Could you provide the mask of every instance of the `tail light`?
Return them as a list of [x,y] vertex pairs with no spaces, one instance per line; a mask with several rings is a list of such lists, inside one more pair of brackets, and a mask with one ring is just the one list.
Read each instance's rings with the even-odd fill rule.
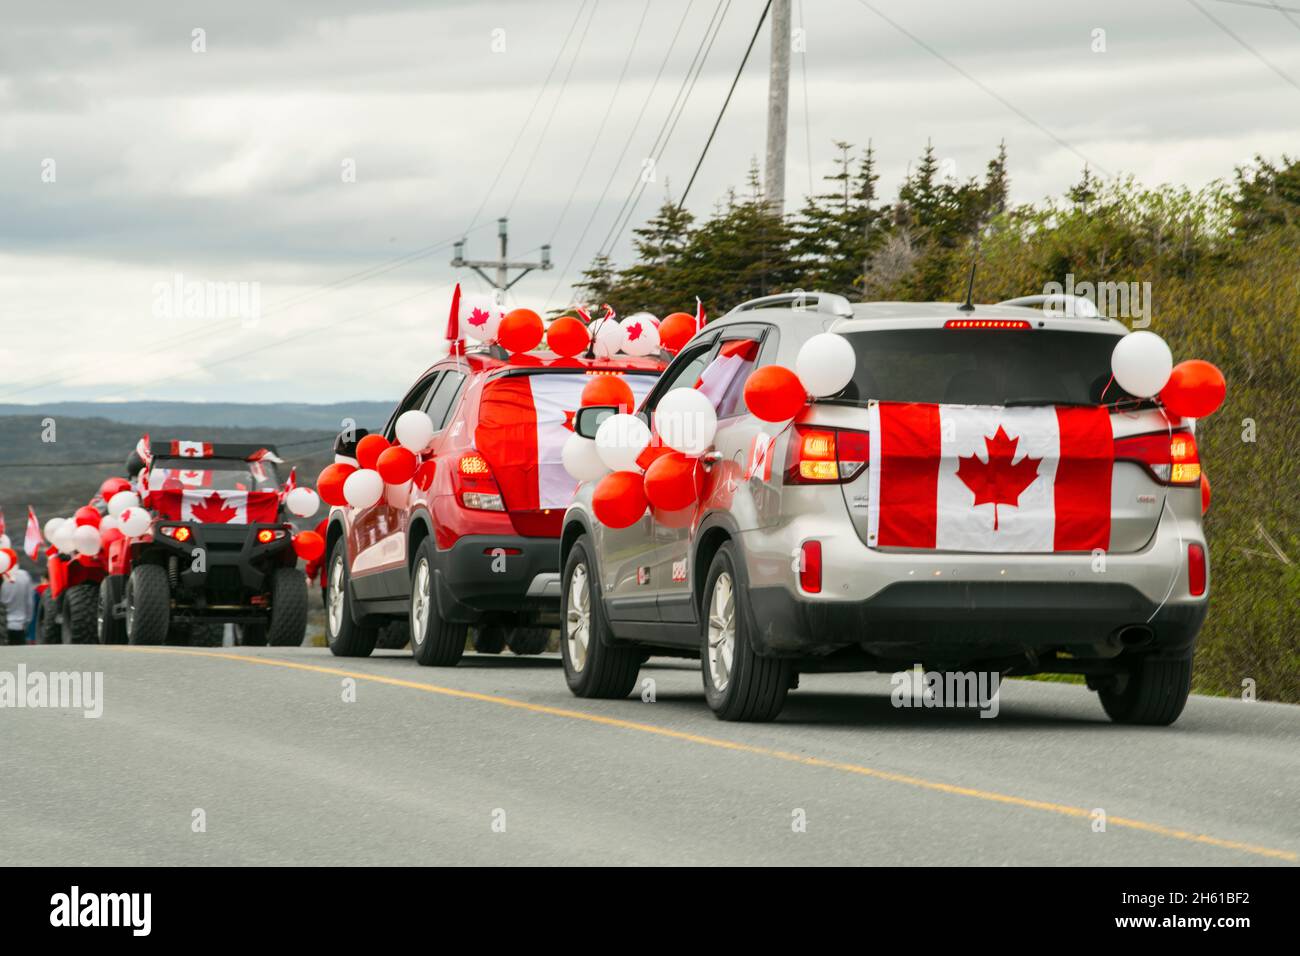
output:
[[1196,543],[1188,544],[1188,586],[1190,595],[1196,597],[1204,595],[1207,581],[1207,565],[1205,551],[1202,545]]
[[950,319],[944,325],[944,329],[976,329],[999,330],[1015,330],[1032,329],[1032,324],[1028,320],[1018,319]]
[[791,444],[785,478],[785,484],[809,484],[844,483],[853,479],[868,465],[869,434],[861,431],[794,425],[791,431]]
[[1144,466],[1151,475],[1162,484],[1181,486],[1199,486],[1201,482],[1201,467],[1195,437],[1188,431],[1178,431],[1153,433],[1118,439],[1114,442],[1114,456],[1117,461],[1131,461]]
[[802,542],[800,553],[799,579],[801,589],[808,593],[820,593],[822,585],[822,549],[821,542],[816,539]]
[[454,493],[464,507],[475,510],[498,511],[505,511],[503,499],[488,462],[478,451],[471,451],[461,455],[453,472],[453,485]]
[[160,533],[177,541],[182,543],[187,541],[192,537],[192,532],[190,528],[183,526],[167,526],[159,529]]
[[281,529],[261,529],[256,533],[256,538],[259,543],[266,544],[271,542],[286,535],[285,531]]

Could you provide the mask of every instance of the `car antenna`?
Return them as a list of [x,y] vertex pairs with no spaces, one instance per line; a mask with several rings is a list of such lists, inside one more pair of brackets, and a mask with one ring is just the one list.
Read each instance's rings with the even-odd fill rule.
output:
[[978,245],[975,251],[975,258],[972,262],[969,275],[967,292],[964,303],[958,307],[958,311],[967,312],[972,312],[976,309],[973,303],[973,287],[978,261]]

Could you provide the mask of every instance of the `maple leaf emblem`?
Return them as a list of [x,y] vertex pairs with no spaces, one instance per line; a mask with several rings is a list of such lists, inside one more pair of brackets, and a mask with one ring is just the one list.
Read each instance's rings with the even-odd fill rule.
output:
[[224,500],[218,491],[203,499],[191,509],[193,518],[204,523],[228,523],[238,514],[237,509],[226,507]]
[[574,419],[576,414],[576,410],[564,410],[564,420],[562,424],[562,427],[572,432],[574,431]]
[[485,310],[481,308],[475,307],[467,319],[468,324],[478,327],[485,325],[489,318],[489,313]]
[[626,327],[626,337],[628,341],[635,341],[639,339],[643,332],[643,326],[641,322],[637,322],[631,324]]
[[1012,439],[999,424],[994,435],[985,437],[988,462],[982,461],[977,454],[959,457],[957,476],[974,494],[974,506],[993,503],[994,511],[994,531],[998,530],[998,504],[1017,507],[1020,494],[1036,480],[1041,459],[1026,457],[1012,464],[1020,437]]

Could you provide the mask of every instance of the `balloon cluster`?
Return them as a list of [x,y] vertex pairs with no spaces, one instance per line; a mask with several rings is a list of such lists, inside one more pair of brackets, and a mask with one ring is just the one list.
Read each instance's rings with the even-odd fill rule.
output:
[[321,472],[316,483],[320,499],[332,506],[347,506],[358,509],[370,507],[385,497],[395,507],[404,507],[412,483],[425,490],[432,482],[433,462],[421,462],[436,428],[426,412],[414,409],[402,413],[395,423],[396,444],[377,434],[367,435],[357,442],[355,459],[337,460]]
[[1226,396],[1226,382],[1220,370],[1211,363],[1198,359],[1186,360],[1174,366],[1170,348],[1160,336],[1148,331],[1135,331],[1121,338],[1113,350],[1111,362],[1115,382],[1129,394],[1139,398],[1157,398],[1167,410],[1182,417],[1201,418],[1210,415],[1220,407]]

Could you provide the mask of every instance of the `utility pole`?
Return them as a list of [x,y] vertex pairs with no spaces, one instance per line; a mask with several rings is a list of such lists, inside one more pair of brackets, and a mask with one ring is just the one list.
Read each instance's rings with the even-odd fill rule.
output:
[[771,64],[767,126],[765,196],[768,205],[775,214],[782,215],[784,204],[786,148],[787,144],[791,38],[791,0],[772,0],[771,41]]
[[[552,266],[550,244],[541,246],[541,258],[539,262],[510,262],[507,255],[508,239],[507,218],[501,216],[498,220],[500,247],[499,259],[495,260],[467,260],[463,258],[465,239],[454,242],[452,266],[456,268],[468,267],[476,272],[499,292],[503,293],[508,290],[528,273],[536,269],[549,270]],[[510,269],[523,270],[511,280],[508,275]],[[485,269],[495,270],[495,277],[488,274]]]

